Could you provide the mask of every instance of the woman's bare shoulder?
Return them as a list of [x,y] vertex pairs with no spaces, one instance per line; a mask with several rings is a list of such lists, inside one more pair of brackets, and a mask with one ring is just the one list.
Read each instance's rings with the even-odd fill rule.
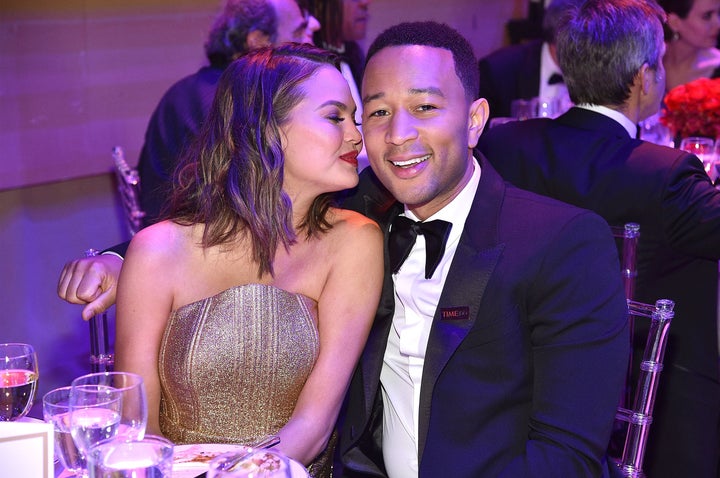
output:
[[163,221],[147,227],[139,231],[132,239],[128,251],[128,255],[133,255],[140,254],[147,259],[152,258],[156,260],[173,260],[178,254],[188,250],[194,240],[194,226],[183,226],[171,221]]

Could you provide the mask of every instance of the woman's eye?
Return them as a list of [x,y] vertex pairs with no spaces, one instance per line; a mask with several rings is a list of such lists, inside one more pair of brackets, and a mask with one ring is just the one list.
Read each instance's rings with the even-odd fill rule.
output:
[[331,121],[337,123],[339,123],[345,120],[345,118],[338,115],[331,115],[327,118]]

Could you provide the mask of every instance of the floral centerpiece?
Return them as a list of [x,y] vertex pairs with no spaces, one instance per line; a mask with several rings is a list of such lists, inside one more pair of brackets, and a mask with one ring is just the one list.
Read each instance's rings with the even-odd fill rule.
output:
[[668,92],[664,100],[665,104],[660,122],[669,128],[676,137],[702,136],[715,139],[720,136],[720,78],[713,79],[702,78],[677,86]]

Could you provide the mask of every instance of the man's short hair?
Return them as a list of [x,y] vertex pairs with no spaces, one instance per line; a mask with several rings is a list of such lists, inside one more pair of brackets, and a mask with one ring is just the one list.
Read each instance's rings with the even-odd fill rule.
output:
[[378,51],[387,47],[421,45],[445,49],[450,51],[453,56],[455,71],[462,83],[468,99],[473,102],[477,97],[479,89],[479,72],[477,66],[477,61],[470,43],[459,33],[448,25],[432,21],[424,22],[408,22],[395,25],[382,32],[373,42],[367,52],[366,65]]
[[656,69],[662,60],[664,11],[654,0],[587,0],[572,12],[559,27],[556,41],[558,61],[572,101],[576,104],[589,104],[609,106],[622,106],[630,96],[632,85],[642,65],[646,63],[652,69]]
[[572,11],[583,3],[586,0],[552,0],[545,10],[543,15],[542,28],[543,37],[544,41],[551,44],[555,44],[557,31],[564,20],[565,15]]
[[227,0],[222,11],[217,17],[209,33],[205,46],[206,55],[212,66],[225,68],[232,60],[248,51],[247,36],[254,31],[259,31],[267,35],[272,43],[276,42],[278,23],[277,13],[269,0]]

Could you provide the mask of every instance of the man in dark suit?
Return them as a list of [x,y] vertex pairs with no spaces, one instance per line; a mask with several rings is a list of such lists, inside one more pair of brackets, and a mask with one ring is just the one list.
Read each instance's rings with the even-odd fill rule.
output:
[[205,45],[205,51],[210,64],[177,82],[164,94],[150,119],[138,164],[141,181],[140,203],[145,214],[144,225],[151,224],[157,220],[170,188],[170,178],[181,154],[197,134],[209,111],[221,73],[232,60],[248,51],[267,45],[292,41],[312,43],[312,33],[320,27],[317,20],[303,12],[296,0],[228,0],[215,21]]
[[720,384],[718,380],[717,314],[718,262],[720,258],[720,192],[713,187],[698,158],[682,151],[637,140],[635,124],[657,111],[664,89],[662,11],[654,2],[637,0],[589,0],[558,33],[558,55],[575,108],[555,120],[534,120],[511,123],[484,132],[478,148],[505,178],[517,186],[599,212],[612,226],[634,221],[640,224],[636,299],[651,302],[663,297],[676,301],[676,318],[672,323],[649,441],[645,467],[649,477],[717,477],[720,448]]
[[555,48],[555,36],[557,28],[565,12],[584,0],[553,0],[544,12],[542,30],[543,38],[516,45],[505,47],[491,53],[479,61],[480,82],[479,97],[487,99],[490,107],[490,117],[511,117],[511,104],[513,100],[520,99],[527,100],[538,97],[546,99],[557,98],[565,104],[567,91],[562,81],[561,71],[557,63]]
[[[374,218],[387,233],[386,280],[379,310],[365,350],[348,391],[336,475],[354,477],[600,476],[608,471],[604,458],[629,352],[624,302],[616,251],[606,223],[594,214],[508,186],[481,155],[474,159],[472,151],[487,119],[487,102],[475,99],[478,82],[470,44],[446,25],[428,22],[396,25],[380,35],[370,47],[362,87],[364,101],[363,128],[372,170],[364,170],[358,190],[345,204]],[[402,238],[409,230],[418,233],[416,243],[404,245]],[[438,238],[448,239],[440,259],[430,259],[430,253],[443,249]]]

